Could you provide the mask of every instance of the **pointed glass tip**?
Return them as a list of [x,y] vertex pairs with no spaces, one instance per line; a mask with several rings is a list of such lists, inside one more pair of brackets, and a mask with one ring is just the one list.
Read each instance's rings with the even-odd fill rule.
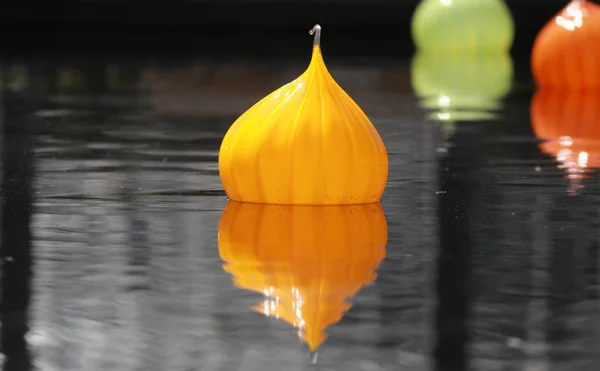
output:
[[321,27],[319,24],[316,24],[309,32],[310,35],[314,35],[314,39],[313,43],[315,46],[320,45]]

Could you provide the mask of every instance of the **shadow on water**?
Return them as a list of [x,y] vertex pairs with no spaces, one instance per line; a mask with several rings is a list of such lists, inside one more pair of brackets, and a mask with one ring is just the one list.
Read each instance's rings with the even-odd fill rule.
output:
[[459,371],[468,370],[467,355],[469,308],[469,283],[472,243],[470,233],[470,225],[472,214],[471,205],[476,189],[477,157],[468,143],[473,140],[460,131],[453,139],[454,147],[449,150],[446,156],[442,156],[439,164],[438,177],[439,189],[444,191],[439,194],[437,212],[438,220],[439,245],[437,261],[437,276],[435,280],[436,294],[438,302],[435,312],[435,331],[437,335],[433,350],[436,371]]
[[4,93],[0,100],[0,123],[2,127],[2,170],[1,245],[0,250],[2,278],[0,304],[1,338],[2,352],[5,358],[3,367],[4,371],[23,371],[32,369],[32,362],[26,336],[29,329],[29,313],[31,298],[31,283],[33,266],[32,247],[32,238],[30,223],[33,212],[32,180],[33,176],[33,146],[34,136],[32,132],[36,123],[32,113],[36,108],[27,98],[20,94]]

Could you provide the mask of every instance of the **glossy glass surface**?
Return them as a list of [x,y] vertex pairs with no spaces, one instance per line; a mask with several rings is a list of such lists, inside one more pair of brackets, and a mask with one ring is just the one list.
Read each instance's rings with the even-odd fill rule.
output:
[[319,205],[361,204],[379,202],[385,188],[388,175],[388,159],[385,146],[377,130],[362,110],[338,84],[327,70],[319,44],[320,26],[316,35],[310,63],[306,71],[297,78],[264,97],[240,116],[226,133],[220,148],[219,159],[219,169],[224,188],[230,199],[237,201],[273,204]]
[[463,54],[470,54],[507,53],[510,49],[514,40],[515,28],[513,19],[510,11],[503,0],[421,0],[418,5],[412,17],[412,35],[415,45],[421,52],[440,53],[457,52]]
[[[366,113],[383,138],[389,154],[389,181],[376,213],[305,214],[253,206],[246,212],[231,210],[218,175],[217,157],[222,139],[232,122],[263,96],[299,76],[308,61],[216,60],[186,56],[168,58],[155,55],[149,58],[43,56],[4,58],[1,63],[2,186],[1,303],[4,370],[121,370],[125,371],[204,370],[232,371],[339,370],[597,370],[600,310],[600,177],[591,156],[600,146],[585,147],[589,160],[576,188],[558,153],[540,146],[538,135],[554,143],[556,136],[595,138],[595,129],[583,130],[595,120],[594,98],[541,96],[532,108],[531,76],[526,73],[529,59],[515,60],[512,89],[491,107],[461,108],[494,113],[490,120],[455,120],[451,123],[425,119],[430,113],[413,92],[409,60],[355,62],[339,59],[328,62],[329,72]],[[313,354],[290,321],[291,295],[300,287],[319,304],[300,314],[325,323],[327,338]],[[251,307],[280,296],[280,319],[252,311]],[[317,317],[314,307],[332,310]]]
[[569,3],[541,29],[535,41],[532,53],[532,69],[537,85],[546,88],[569,90],[600,90],[600,5],[590,1],[574,0]]

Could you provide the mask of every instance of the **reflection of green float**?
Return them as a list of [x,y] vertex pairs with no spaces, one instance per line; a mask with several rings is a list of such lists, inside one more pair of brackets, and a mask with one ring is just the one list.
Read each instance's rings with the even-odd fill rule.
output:
[[21,91],[25,90],[29,87],[30,83],[30,79],[29,72],[28,68],[24,65],[18,64],[14,64],[6,67],[0,71],[0,89],[4,90],[15,91]]
[[[411,81],[414,92],[420,98],[422,107],[432,111],[429,117],[435,120],[447,122],[464,121],[480,121],[493,119],[497,116],[494,111],[500,108],[502,99],[510,92],[512,86],[513,70],[512,60],[509,54],[501,54],[480,56],[458,55],[431,55],[419,53],[413,58],[411,70]],[[445,129],[452,129],[454,124],[450,124]]]
[[514,23],[511,13],[503,0],[422,0],[412,17],[412,36],[418,50],[431,52],[459,51],[463,53],[473,54],[486,53],[508,53],[514,39]]
[[416,95],[423,99],[422,103],[425,108],[434,109],[446,108],[476,110],[492,110],[499,107],[499,101],[507,95],[512,86],[513,68],[511,57],[507,54],[484,56],[442,55],[430,55],[419,53],[413,57],[411,69],[411,82]]

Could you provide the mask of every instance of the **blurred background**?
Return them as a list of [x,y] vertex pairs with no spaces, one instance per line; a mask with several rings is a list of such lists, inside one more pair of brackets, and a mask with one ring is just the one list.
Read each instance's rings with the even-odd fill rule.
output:
[[[279,0],[252,1],[248,0],[212,0],[139,1],[135,0],[111,1],[90,0],[32,1],[26,3],[16,0],[5,0],[1,6],[1,29],[4,34],[12,36],[3,38],[1,46],[29,52],[33,47],[54,50],[68,48],[86,52],[104,50],[127,52],[149,50],[197,52],[206,56],[216,54],[260,56],[266,53],[282,58],[302,56],[307,37],[301,30],[310,29],[315,22],[321,24],[327,37],[323,39],[330,57],[343,56],[358,58],[367,58],[375,56],[410,56],[414,50],[410,36],[410,21],[418,1],[414,0]],[[567,3],[563,0],[506,0],[518,28],[514,52],[528,55],[535,36],[544,23]]]
[[[530,69],[530,53],[536,34],[567,2],[554,0],[506,0],[517,28],[511,54],[485,60],[439,60],[415,57],[409,26],[417,0],[204,1],[3,1],[0,5],[0,111],[2,166],[0,323],[2,335],[0,358],[4,370],[205,370],[209,371],[378,370],[595,370],[600,359],[599,273],[600,185],[598,174],[600,105],[597,94],[554,95],[536,92]],[[323,56],[332,75],[367,114],[385,141],[390,161],[389,182],[381,202],[388,229],[384,256],[349,254],[340,260],[342,266],[369,265],[369,270],[326,281],[322,272],[313,277],[351,305],[329,308],[330,296],[312,298],[329,317],[317,320],[329,338],[312,354],[289,322],[249,309],[263,302],[262,287],[241,287],[218,245],[219,221],[228,202],[217,171],[218,150],[224,134],[235,119],[259,99],[303,73],[309,62],[312,40],[307,31],[316,23],[321,23]],[[269,261],[247,264],[247,255],[230,257],[245,276],[268,276]],[[289,257],[288,278],[309,270]],[[317,250],[309,261],[319,264],[327,259]],[[281,249],[294,257],[294,246],[281,243]],[[258,256],[264,247],[248,244]],[[568,143],[559,139],[566,135],[576,140]]]

